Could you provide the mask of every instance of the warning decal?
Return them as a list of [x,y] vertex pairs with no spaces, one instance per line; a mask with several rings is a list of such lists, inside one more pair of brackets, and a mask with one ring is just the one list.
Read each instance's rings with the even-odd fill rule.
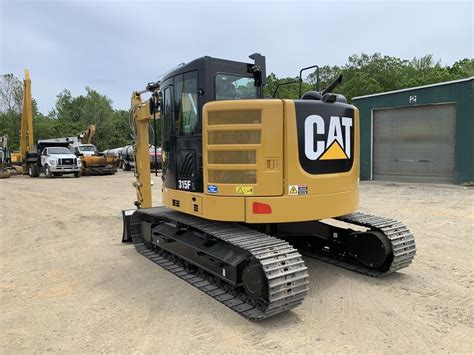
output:
[[253,195],[254,193],[254,188],[250,186],[237,186],[235,189],[235,193],[238,195]]
[[289,185],[289,195],[298,195],[298,185]]
[[289,185],[288,191],[289,195],[307,195],[308,193],[308,189],[307,185]]

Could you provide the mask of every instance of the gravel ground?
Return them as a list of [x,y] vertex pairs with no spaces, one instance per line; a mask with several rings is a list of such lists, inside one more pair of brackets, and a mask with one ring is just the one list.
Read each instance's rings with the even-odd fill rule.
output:
[[[328,352],[366,353],[420,353],[431,352],[472,353],[473,264],[474,189],[461,186],[367,182],[361,184],[361,211],[400,219],[412,229],[417,241],[418,255],[410,267],[383,279],[374,279],[306,258],[310,276],[310,291],[302,306],[263,322],[254,323],[246,320],[136,253],[132,245],[121,245],[121,210],[133,206],[132,173],[121,172],[114,176],[98,177],[35,179],[21,176],[0,181],[0,258],[1,262],[0,287],[0,349],[1,353],[34,352],[118,352],[123,353],[176,352],[211,353],[250,352],[284,352],[299,353]],[[155,177],[155,201],[159,201],[159,179]]]

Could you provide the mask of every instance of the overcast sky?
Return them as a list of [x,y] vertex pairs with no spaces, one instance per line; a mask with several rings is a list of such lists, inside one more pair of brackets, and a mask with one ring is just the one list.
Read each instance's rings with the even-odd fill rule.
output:
[[406,1],[394,2],[373,1],[305,2],[183,2],[86,0],[80,1],[0,0],[1,43],[0,50],[0,74],[12,73],[22,79],[24,67],[30,69],[32,80],[32,91],[41,112],[46,114],[54,105],[58,93],[67,87],[74,96],[84,94],[86,85],[111,98],[115,108],[128,108],[131,91],[144,88],[146,84],[171,67],[204,55],[242,61],[246,61],[249,54],[259,52],[267,57],[267,73],[273,72],[280,76],[296,76],[300,67],[311,65],[343,65],[351,54],[376,52],[408,59],[429,54],[449,65],[460,59],[473,56],[473,1],[461,2]]

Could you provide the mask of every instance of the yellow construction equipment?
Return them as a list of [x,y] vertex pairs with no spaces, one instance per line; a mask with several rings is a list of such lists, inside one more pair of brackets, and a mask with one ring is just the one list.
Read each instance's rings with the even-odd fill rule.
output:
[[[296,307],[301,303],[308,290],[308,273],[301,254],[370,276],[385,276],[409,265],[416,252],[414,237],[403,224],[394,220],[356,212],[359,200],[359,112],[342,95],[330,93],[340,81],[341,76],[324,90],[307,92],[299,99],[262,99],[266,75],[264,57],[257,53],[250,56],[254,63],[244,63],[208,57],[199,58],[164,75],[159,82],[149,84],[144,91],[133,93],[131,115],[135,143],[136,209],[123,211],[124,227],[123,241],[132,241],[140,253],[240,314],[250,319],[262,319]],[[161,121],[163,170],[162,175],[162,207],[153,207],[148,152],[150,121],[159,117]],[[143,100],[140,96],[146,92],[152,93],[151,100]]]
[[[11,163],[15,165],[19,165],[24,166],[25,162],[25,158],[28,151],[34,149],[34,135],[33,130],[32,107],[31,80],[29,70],[25,69],[24,73],[25,77],[23,81],[23,100],[21,116],[20,146],[20,150],[17,152],[11,152]],[[23,171],[26,173],[26,169],[24,167]]]
[[82,175],[112,175],[116,173],[119,161],[119,158],[105,156],[99,153],[96,147],[91,143],[96,131],[96,126],[92,124],[88,126],[86,130],[80,133],[70,141],[72,141],[70,148],[76,156],[81,157],[82,167]]

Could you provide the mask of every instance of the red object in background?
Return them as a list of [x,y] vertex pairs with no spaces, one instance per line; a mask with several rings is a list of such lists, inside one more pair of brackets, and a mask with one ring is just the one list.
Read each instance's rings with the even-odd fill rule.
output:
[[252,204],[254,214],[271,214],[272,212],[272,210],[271,205],[263,203],[257,202],[253,202],[253,206]]

